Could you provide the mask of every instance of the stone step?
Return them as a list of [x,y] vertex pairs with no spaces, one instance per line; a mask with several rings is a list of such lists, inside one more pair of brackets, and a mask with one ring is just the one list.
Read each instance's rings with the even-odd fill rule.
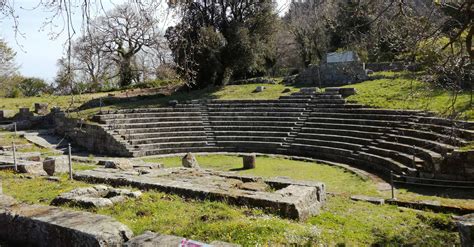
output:
[[102,111],[97,115],[112,114],[118,114],[139,113],[151,113],[172,112],[199,112],[201,108],[195,107],[184,107],[178,106],[176,107],[169,107],[149,108],[139,108],[129,109],[109,110]]
[[175,112],[172,111],[168,112],[155,112],[137,113],[117,114],[113,114],[95,115],[94,118],[98,118],[100,120],[117,119],[138,118],[146,118],[153,117],[151,118],[162,117],[170,117],[177,116],[175,117],[186,116],[201,116],[202,113],[200,111],[190,112]]
[[388,157],[403,164],[408,167],[415,168],[424,166],[424,161],[421,159],[415,156],[400,152],[371,146],[367,146],[367,151],[365,151],[365,152],[374,154],[380,156],[384,157]]
[[289,132],[269,131],[253,131],[249,130],[251,131],[244,131],[246,132],[238,131],[215,131],[213,132],[216,137],[221,136],[234,136],[243,135],[245,134],[247,136],[257,136],[276,137],[287,137],[289,136]]
[[170,154],[182,153],[184,154],[190,152],[194,153],[205,152],[224,152],[229,151],[222,147],[212,146],[201,146],[199,147],[187,147],[181,148],[183,147],[173,148],[168,148],[154,149],[138,151],[134,151],[137,153],[133,156],[149,156],[153,155]]
[[267,121],[276,121],[283,122],[281,121],[290,122],[297,122],[303,120],[299,117],[286,117],[260,116],[214,116],[214,115],[209,117],[211,124],[215,121],[246,121],[250,122]]
[[268,143],[275,142],[280,143],[285,142],[285,137],[281,137],[261,136],[253,136],[245,134],[246,135],[230,136],[222,136],[216,135],[215,138],[216,142],[226,141],[233,142],[231,141],[246,142],[263,142]]
[[240,111],[236,111],[234,112],[213,112],[208,116],[259,116],[280,117],[301,117],[305,115],[305,113],[301,112],[254,112]]
[[309,123],[315,122],[318,123],[339,124],[354,125],[374,126],[389,127],[416,129],[436,132],[442,134],[453,132],[454,136],[464,137],[466,133],[469,135],[468,131],[460,129],[453,129],[448,127],[428,124],[424,124],[407,121],[395,121],[362,119],[346,118],[335,118],[313,117],[309,117],[307,121]]
[[208,108],[209,114],[213,114],[213,112],[304,112],[305,108],[303,107],[252,107],[243,107],[245,108],[237,107],[224,107],[218,108],[220,107],[212,108],[214,107],[210,107]]
[[340,113],[359,114],[370,114],[372,115],[377,114],[396,115],[423,116],[430,115],[430,113],[414,110],[403,110],[383,109],[369,108],[363,107],[363,108],[341,109],[315,109],[315,111],[320,112]]
[[359,112],[358,114],[347,113],[327,112],[314,112],[309,115],[313,117],[334,118],[362,119],[375,120],[402,121],[406,121],[425,124],[445,126],[450,127],[454,127],[458,129],[462,129],[463,128],[467,129],[471,126],[469,122],[464,122],[438,118],[434,117],[430,117],[414,115],[386,114],[379,114],[363,113]]
[[[358,129],[363,129],[367,131],[355,131],[352,125],[346,129],[313,128],[303,128],[301,134],[305,133],[324,134],[329,134],[347,136],[352,136],[364,138],[377,139],[384,139],[389,141],[393,141],[402,143],[424,147],[437,152],[442,153],[450,152],[456,147],[444,143],[439,141],[435,141],[413,137],[407,135],[403,132],[400,133],[398,130],[394,130],[390,128],[377,128],[373,129],[366,126],[359,126]],[[397,133],[395,134],[387,134],[389,133]]]
[[217,125],[212,127],[212,128],[216,134],[219,131],[237,131],[241,133],[243,132],[252,131],[263,131],[276,132],[287,133],[293,131],[294,126],[277,126],[279,125],[271,126],[266,125],[256,126],[250,126],[232,125],[234,126],[228,125]]
[[169,143],[176,142],[192,142],[207,141],[207,139],[205,135],[199,136],[181,136],[177,134],[175,135],[177,136],[169,137],[150,138],[140,139],[131,139],[131,140],[127,138],[125,139],[132,145],[153,144]]
[[301,107],[305,107],[309,104],[305,103],[289,103],[279,102],[275,103],[267,102],[263,102],[261,103],[211,103],[207,104],[208,109],[209,108],[232,108],[253,107],[258,107],[269,108],[273,107],[278,108],[288,108]]
[[416,169],[408,167],[396,161],[389,158],[383,157],[376,155],[363,152],[354,153],[353,150],[349,150],[345,149],[326,146],[321,146],[296,143],[291,144],[291,150],[305,154],[306,150],[306,154],[316,158],[321,158],[326,159],[337,162],[350,158],[353,160],[357,160],[365,166],[370,167],[377,170],[382,171],[386,174],[390,174],[390,171],[394,171],[399,174],[416,174]]
[[105,124],[111,125],[118,124],[125,124],[144,123],[148,123],[167,122],[171,122],[192,121],[198,121],[202,120],[202,116],[172,116],[170,117],[152,117],[136,118],[114,119],[105,120]]
[[202,126],[203,122],[201,121],[177,121],[172,122],[164,122],[144,123],[123,124],[119,124],[109,125],[104,128],[110,127],[110,129],[130,129],[151,128],[160,128],[178,126]]
[[357,108],[363,108],[366,106],[359,104],[320,104],[316,103],[318,104],[312,104],[312,106],[314,109],[323,108],[330,108],[341,109],[350,108],[348,109]]
[[127,135],[140,134],[144,135],[149,134],[166,133],[170,133],[172,134],[174,132],[178,133],[185,132],[196,132],[204,131],[204,126],[185,126],[175,125],[173,126],[157,128],[152,128],[130,129],[118,129],[117,128],[116,133],[120,135]]
[[287,127],[291,127],[296,126],[296,122],[290,122],[270,121],[212,121],[211,124],[213,127],[216,126],[278,126],[283,127],[283,126]]
[[202,147],[207,145],[207,141],[192,141],[190,142],[177,142],[157,143],[145,144],[133,145],[138,147],[138,149],[143,150],[165,149],[172,148],[178,148],[197,147]]

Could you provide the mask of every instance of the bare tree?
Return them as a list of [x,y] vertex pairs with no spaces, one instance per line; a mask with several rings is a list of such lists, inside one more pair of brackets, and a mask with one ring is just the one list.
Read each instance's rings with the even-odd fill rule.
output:
[[148,10],[140,12],[127,5],[120,5],[102,17],[99,17],[94,23],[92,28],[98,33],[102,52],[111,54],[110,58],[115,62],[118,68],[119,80],[120,87],[130,85],[133,81],[137,81],[138,77],[135,64],[135,55],[141,51],[146,47],[153,47],[160,41],[157,29],[157,21],[153,15],[153,10]]

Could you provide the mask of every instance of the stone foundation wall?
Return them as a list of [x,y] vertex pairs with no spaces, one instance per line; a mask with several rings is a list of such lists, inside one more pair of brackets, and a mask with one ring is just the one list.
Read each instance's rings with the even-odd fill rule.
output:
[[73,141],[74,144],[84,148],[92,153],[99,154],[105,154],[126,157],[131,156],[130,152],[126,148],[126,143],[121,143],[103,128],[99,125],[86,123],[79,119],[67,118],[64,113],[58,113],[54,115],[53,119],[55,126],[55,133],[61,136],[64,136]]
[[343,63],[329,63],[318,65],[312,65],[308,68],[299,74],[297,81],[302,83],[311,84],[320,87],[328,87],[348,85],[354,83],[366,80],[368,79],[362,63],[358,62],[345,62]]

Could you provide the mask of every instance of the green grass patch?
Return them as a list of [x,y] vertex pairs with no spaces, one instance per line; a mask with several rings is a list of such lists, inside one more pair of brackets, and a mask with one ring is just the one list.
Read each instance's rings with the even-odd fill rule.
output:
[[474,109],[470,103],[470,92],[461,92],[456,95],[451,91],[433,87],[433,86],[416,78],[420,75],[406,72],[385,72],[374,75],[383,78],[345,86],[356,88],[358,93],[348,98],[349,100],[375,107],[394,109],[402,109],[425,110],[435,112],[441,116],[457,116],[461,119],[474,120]]

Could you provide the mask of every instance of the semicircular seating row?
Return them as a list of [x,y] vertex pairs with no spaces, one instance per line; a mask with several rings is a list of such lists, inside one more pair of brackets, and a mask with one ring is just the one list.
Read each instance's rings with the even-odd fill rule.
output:
[[[447,155],[474,139],[474,123],[455,121],[434,117],[432,113],[410,110],[391,110],[370,108],[362,105],[347,103],[336,88],[322,93],[317,93],[306,90],[273,100],[213,100],[191,101],[170,107],[107,111],[99,113],[95,118],[109,133],[126,146],[132,156],[137,156],[192,152],[253,152],[304,156],[365,167],[387,175],[391,171],[402,175],[437,177],[436,173]],[[448,176],[448,178],[465,180],[462,176]]]

